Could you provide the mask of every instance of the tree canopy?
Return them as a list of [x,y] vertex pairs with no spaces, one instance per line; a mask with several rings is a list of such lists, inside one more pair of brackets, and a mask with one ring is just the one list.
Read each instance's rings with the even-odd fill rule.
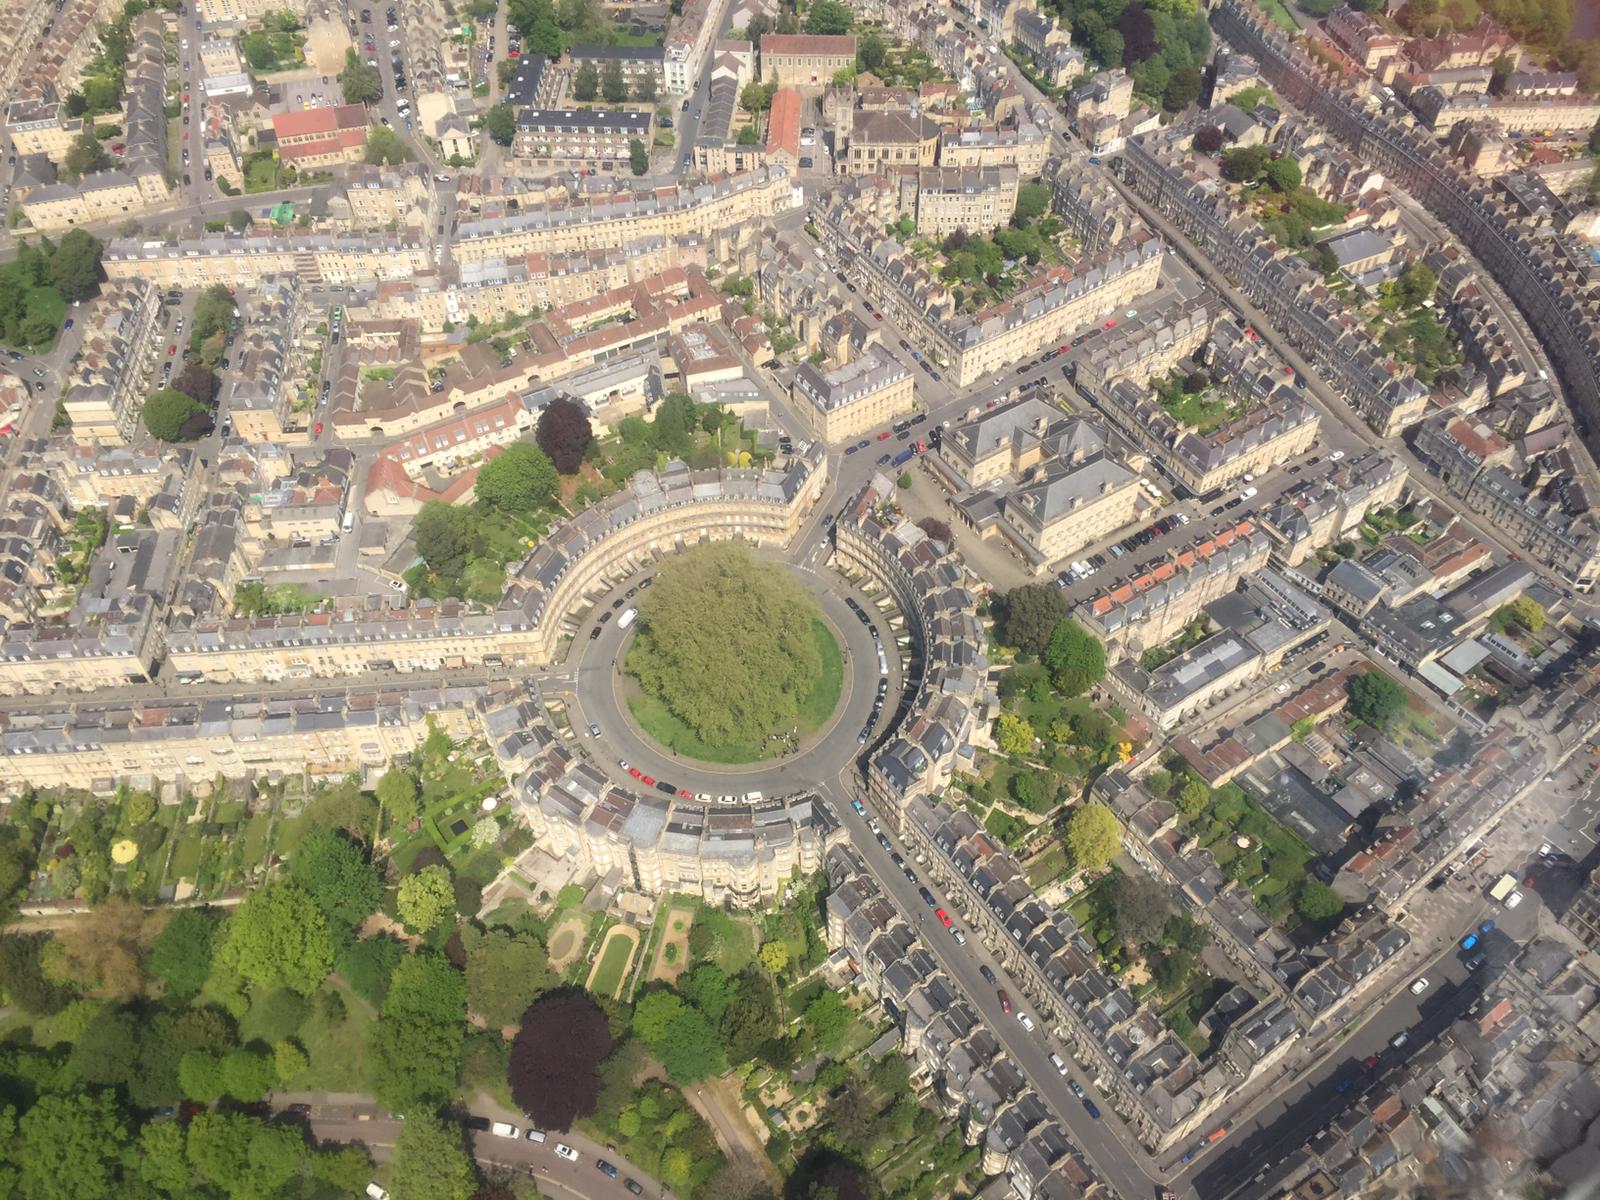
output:
[[516,137],[516,121],[514,112],[509,106],[502,104],[491,107],[483,119],[483,128],[495,143],[504,146],[510,146]]
[[365,63],[353,48],[347,48],[344,67],[338,77],[343,99],[346,104],[371,104],[381,99],[383,92],[381,79],[378,69]]
[[250,894],[229,919],[220,959],[249,983],[261,987],[285,986],[304,995],[313,992],[332,968],[333,947],[323,910],[304,888],[291,880],[275,883]]
[[311,833],[295,851],[290,861],[290,876],[301,885],[331,922],[348,926],[356,925],[377,908],[382,897],[382,884],[364,849],[339,831],[318,830]]
[[567,1131],[578,1118],[593,1114],[601,1085],[600,1066],[611,1050],[612,1039],[606,1015],[585,993],[570,991],[547,994],[527,1009],[511,1049],[509,1080],[513,1099],[541,1130]]
[[1068,822],[1065,838],[1067,849],[1073,860],[1081,869],[1092,872],[1104,870],[1120,847],[1121,826],[1114,814],[1104,804],[1088,803],[1077,807]]
[[393,1200],[468,1200],[477,1189],[477,1168],[465,1148],[460,1126],[445,1123],[430,1113],[409,1116],[395,1141],[394,1171],[388,1190]]
[[533,443],[517,442],[509,446],[479,469],[475,489],[476,499],[487,506],[519,514],[527,514],[550,504],[560,483],[556,468],[546,453]]
[[1045,652],[1057,627],[1067,615],[1066,599],[1059,588],[1043,584],[1023,584],[1005,594],[1003,608],[1003,635],[1007,643],[1027,652],[1038,654]]
[[142,420],[147,430],[156,438],[170,442],[193,440],[201,435],[209,424],[207,408],[182,392],[170,387],[160,389],[147,398],[142,409]]
[[587,411],[580,403],[560,395],[549,402],[540,415],[535,434],[537,444],[561,475],[571,475],[577,472],[593,440],[593,430]]
[[744,744],[759,742],[771,733],[786,732],[796,723],[802,701],[821,678],[822,662],[813,627],[818,611],[809,596],[784,572],[759,566],[744,543],[725,542],[697,547],[668,561],[639,605],[639,632],[627,655],[625,670],[705,742]]
[[397,910],[401,919],[410,928],[424,933],[432,929],[454,910],[454,893],[448,869],[434,863],[402,880],[398,888]]
[[1373,670],[1353,677],[1347,683],[1349,712],[1360,720],[1380,729],[1385,728],[1406,706],[1406,693],[1399,683],[1380,670]]
[[1056,687],[1068,698],[1080,695],[1097,685],[1105,674],[1105,653],[1103,645],[1074,620],[1066,618],[1057,625],[1041,658],[1050,670]]

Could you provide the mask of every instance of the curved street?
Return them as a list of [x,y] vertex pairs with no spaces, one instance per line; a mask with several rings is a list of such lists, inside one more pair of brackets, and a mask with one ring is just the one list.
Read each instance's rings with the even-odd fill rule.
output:
[[[842,697],[820,735],[796,754],[747,765],[724,765],[681,759],[646,736],[626,710],[620,665],[626,645],[637,627],[621,630],[613,618],[639,599],[626,594],[654,575],[653,569],[634,575],[600,598],[580,626],[569,653],[566,673],[553,673],[544,683],[545,694],[564,694],[575,702],[574,725],[581,744],[607,774],[626,785],[647,790],[619,764],[621,758],[647,775],[697,794],[742,796],[756,790],[768,798],[818,786],[865,749],[859,738],[872,709],[879,675],[874,637],[843,601],[850,594],[873,619],[887,653],[889,693],[869,746],[891,726],[894,701],[903,683],[903,669],[886,616],[842,578],[826,570],[807,570],[789,564],[787,568],[817,601],[844,656]],[[789,557],[809,548],[797,539]],[[589,722],[600,726],[600,737],[589,736]],[[597,627],[601,636],[591,641],[590,632]]]

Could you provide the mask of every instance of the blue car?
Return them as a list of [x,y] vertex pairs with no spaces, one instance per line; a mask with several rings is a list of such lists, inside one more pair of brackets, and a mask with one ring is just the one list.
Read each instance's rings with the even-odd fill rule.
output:
[[603,1159],[597,1159],[595,1164],[598,1170],[613,1179],[617,1178],[619,1173],[617,1169],[614,1165]]
[[1341,1078],[1336,1085],[1337,1092],[1343,1093],[1351,1089],[1354,1083],[1353,1077],[1347,1075]]
[[1469,951],[1478,945],[1479,938],[1476,933],[1469,933],[1459,943],[1461,949],[1465,951]]
[[1086,1098],[1083,1103],[1085,1109],[1092,1119],[1100,1119],[1101,1113],[1094,1101]]
[[1479,927],[1479,934],[1486,935],[1494,931],[1496,923],[1492,920],[1485,920]]
[[858,815],[865,815],[865,811],[864,806],[859,799],[852,799],[851,804],[852,808],[856,811]]
[[934,907],[936,903],[935,899],[931,892],[925,887],[920,887],[919,891],[922,898],[929,907]]
[[846,456],[855,454],[858,450],[858,446],[853,445],[845,447],[844,453]]

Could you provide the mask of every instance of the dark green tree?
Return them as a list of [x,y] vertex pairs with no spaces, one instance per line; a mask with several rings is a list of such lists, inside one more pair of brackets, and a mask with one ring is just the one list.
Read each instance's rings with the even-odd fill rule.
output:
[[1067,615],[1066,599],[1060,589],[1049,585],[1025,584],[1012,589],[1004,597],[1002,628],[1006,642],[1028,652],[1038,654],[1046,650],[1057,627]]
[[1041,659],[1051,671],[1056,688],[1069,698],[1083,694],[1100,682],[1105,672],[1105,654],[1103,645],[1074,620],[1067,618],[1058,624]]
[[518,514],[528,514],[550,504],[559,485],[558,472],[548,456],[533,443],[517,442],[505,448],[503,452],[479,469],[475,490],[478,501],[490,507]]
[[101,277],[100,265],[103,245],[99,239],[82,229],[73,229],[66,234],[50,256],[49,270],[51,282],[58,292],[68,301],[81,300],[90,295],[98,285]]
[[483,118],[483,127],[494,142],[502,146],[510,146],[515,139],[516,131],[516,121],[515,114],[509,106],[501,104],[490,108]]
[[594,101],[599,93],[599,72],[593,60],[584,60],[573,74],[572,86],[574,99],[580,102],[587,103]]
[[1352,677],[1347,684],[1349,712],[1360,720],[1380,729],[1385,728],[1406,706],[1406,693],[1398,683],[1382,671],[1374,670]]
[[355,926],[377,908],[382,898],[382,883],[365,850],[340,831],[318,830],[308,835],[290,857],[289,876],[302,886],[333,925]]
[[389,1190],[393,1200],[468,1200],[476,1190],[478,1181],[475,1164],[465,1148],[460,1126],[442,1122],[431,1114],[423,1113],[410,1116],[396,1139],[393,1175]]
[[141,416],[146,429],[159,440],[171,442],[194,440],[204,429],[207,410],[188,396],[173,388],[162,388],[145,400]]
[[616,59],[609,59],[601,74],[601,92],[607,103],[619,104],[627,100],[629,92],[627,82],[623,74],[620,61]]

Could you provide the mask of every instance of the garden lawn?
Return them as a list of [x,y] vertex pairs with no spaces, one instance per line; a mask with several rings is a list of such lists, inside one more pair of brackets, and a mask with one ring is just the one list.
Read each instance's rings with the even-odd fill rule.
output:
[[620,984],[635,942],[627,937],[615,937],[606,942],[601,961],[591,982],[591,991],[609,998],[615,994]]
[[337,992],[345,1002],[346,1016],[338,1023],[330,1023],[323,1014],[321,1005],[314,1002],[311,1015],[297,1036],[306,1051],[310,1066],[304,1073],[284,1083],[284,1090],[331,1091],[359,1092],[365,1090],[364,1061],[368,1029],[375,1019],[370,1007],[340,980],[331,978],[323,985],[325,989]]

